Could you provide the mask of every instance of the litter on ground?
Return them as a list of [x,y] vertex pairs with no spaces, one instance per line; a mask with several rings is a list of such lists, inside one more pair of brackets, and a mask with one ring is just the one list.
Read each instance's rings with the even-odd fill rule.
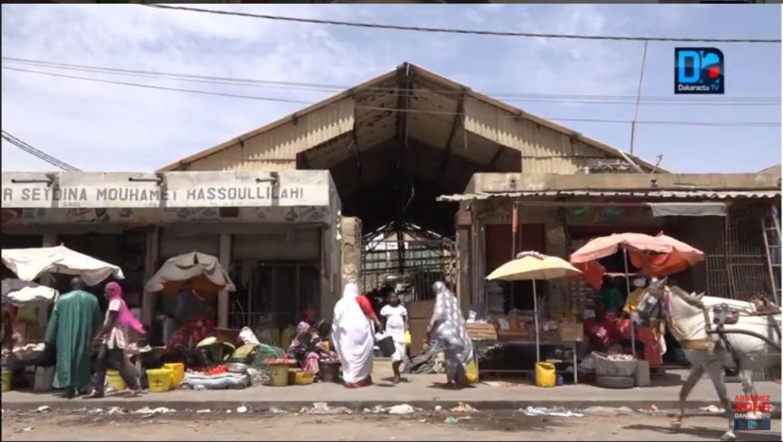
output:
[[578,413],[566,410],[554,409],[550,409],[529,406],[522,410],[521,411],[527,416],[539,416],[562,417],[582,417],[585,415],[582,413]]
[[396,415],[410,414],[415,412],[415,409],[411,406],[407,404],[399,404],[401,405],[396,405],[389,408],[388,411],[389,414]]

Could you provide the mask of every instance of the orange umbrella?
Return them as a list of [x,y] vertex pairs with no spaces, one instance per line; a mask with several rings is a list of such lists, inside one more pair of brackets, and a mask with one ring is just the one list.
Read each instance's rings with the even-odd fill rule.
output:
[[597,290],[600,289],[605,269],[597,260],[613,255],[624,248],[629,254],[633,265],[641,269],[646,276],[664,276],[679,272],[705,259],[703,252],[683,242],[661,233],[655,236],[637,233],[620,233],[593,239],[576,251],[570,257],[570,262],[584,272],[585,280]]
[[700,262],[704,261],[705,257],[703,252],[683,242],[669,236],[659,233],[655,238],[670,247],[671,251],[664,253],[652,254],[638,249],[632,248],[628,250],[630,257],[631,263],[638,268],[642,269],[642,273],[648,277],[656,276],[661,277],[678,273]]

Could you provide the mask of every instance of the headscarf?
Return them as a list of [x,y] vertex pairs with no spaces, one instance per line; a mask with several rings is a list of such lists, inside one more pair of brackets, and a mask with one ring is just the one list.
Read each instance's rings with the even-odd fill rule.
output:
[[[467,373],[468,366],[473,359],[473,349],[472,342],[468,335],[466,324],[456,297],[446,286],[443,282],[438,281],[432,286],[436,294],[436,303],[430,323],[432,330],[444,346],[446,361],[446,369],[448,377],[455,378],[459,372]],[[462,371],[458,370],[461,364]]]
[[118,323],[122,326],[129,327],[140,333],[145,333],[143,326],[128,308],[123,298],[123,292],[121,286],[115,282],[111,282],[106,285],[106,290],[108,294],[108,298],[110,302],[116,300],[120,301],[120,307],[118,313]]
[[646,283],[646,280],[643,278],[637,278],[633,280],[633,283],[634,287],[639,288],[644,288]]
[[445,345],[461,345],[466,346],[470,344],[470,340],[467,337],[467,329],[456,297],[446,286],[443,282],[438,281],[432,286],[436,294],[436,302],[430,324],[437,337],[443,341]]

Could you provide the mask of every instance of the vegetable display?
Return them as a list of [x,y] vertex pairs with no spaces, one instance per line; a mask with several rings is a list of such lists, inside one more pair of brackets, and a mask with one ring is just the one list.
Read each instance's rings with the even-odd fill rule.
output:
[[214,376],[216,375],[228,373],[227,367],[224,365],[220,365],[205,371],[204,374],[208,376]]
[[267,359],[266,358],[265,363],[269,365],[291,365],[296,363],[296,361],[286,356],[285,356],[281,358],[273,358]]

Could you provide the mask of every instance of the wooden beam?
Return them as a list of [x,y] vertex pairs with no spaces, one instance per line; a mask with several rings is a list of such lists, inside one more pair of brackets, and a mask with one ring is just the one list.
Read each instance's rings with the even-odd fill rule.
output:
[[358,175],[361,180],[363,174],[363,170],[361,158],[359,148],[358,139],[356,133],[356,129],[355,124],[351,136],[351,148],[353,152],[356,164]]
[[409,63],[405,62],[397,70],[397,80],[398,88],[396,125],[397,159],[397,165],[396,170],[398,179],[395,184],[396,196],[395,200],[396,204],[396,212],[395,227],[397,231],[398,255],[398,264],[400,272],[404,272],[405,260],[405,246],[403,228],[405,206],[406,202],[403,199],[403,178],[406,178],[406,159],[408,140],[408,135],[407,124],[413,86],[411,67]]
[[442,174],[446,167],[451,154],[453,140],[460,126],[460,122],[464,120],[464,106],[467,93],[469,89],[464,87],[459,97],[459,100],[455,116],[453,120],[451,129],[445,146],[444,147],[444,153],[440,165],[439,174]]

